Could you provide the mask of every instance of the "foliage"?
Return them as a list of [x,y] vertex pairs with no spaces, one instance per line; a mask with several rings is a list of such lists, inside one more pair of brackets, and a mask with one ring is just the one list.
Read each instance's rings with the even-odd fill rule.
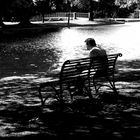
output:
[[15,17],[19,20],[21,24],[28,24],[29,22],[30,17],[33,15],[33,6],[34,8],[33,1],[31,0],[13,0],[13,1],[10,8],[11,8],[14,18]]
[[38,11],[39,12],[44,13],[48,13],[54,11],[61,11],[63,8],[63,4],[64,6],[63,0],[35,0],[35,5]]
[[128,7],[122,8],[117,2],[116,4],[116,0],[98,0],[98,3],[97,0],[74,0],[74,2],[73,2],[75,7],[74,7],[76,11],[88,12],[92,13],[94,17],[100,18],[109,17],[121,17],[119,16],[127,17],[131,14],[130,13],[134,12],[134,9],[139,5],[134,2],[130,3],[132,4],[127,6]]
[[88,0],[74,0],[73,3],[74,10],[77,11],[88,12],[89,10],[90,1]]
[[56,9],[54,10],[59,11],[64,11],[65,10],[63,6],[66,4],[62,1],[64,0],[52,0],[52,1],[54,4]]
[[112,12],[114,13],[114,11],[116,8],[115,4],[115,0],[99,0],[101,1],[93,0],[74,0],[73,4],[76,10],[76,11],[89,12],[94,13],[94,17],[95,15],[96,17],[95,12],[98,16],[99,14],[97,13],[100,13],[100,16],[103,17],[107,16],[111,16],[113,15]]
[[100,0],[98,8],[98,11],[100,11],[101,15],[99,16],[104,17],[113,17],[114,13],[115,13],[116,9],[117,8],[115,4],[115,0]]
[[116,5],[115,0],[98,0],[98,2],[95,0],[0,0],[0,26],[3,25],[3,20],[8,20],[15,19],[19,21],[20,21],[21,24],[28,24],[29,22],[30,17],[36,12],[36,14],[41,14],[44,20],[44,15],[47,13],[59,11],[68,11],[70,7],[72,11],[77,12],[89,12],[91,13],[93,17],[128,17],[138,6],[138,4],[134,3],[134,2],[129,5],[125,6],[127,7],[123,7],[120,4]]
[[33,15],[34,7],[33,9],[34,5],[32,0],[0,0],[0,24],[2,24],[4,19],[5,20],[12,21],[10,20],[15,19],[19,21],[20,21],[21,24],[28,24],[29,22],[30,17]]
[[9,7],[10,3],[11,5],[12,0],[0,0],[0,25],[4,26],[2,25],[5,25],[3,23],[3,19],[4,17],[9,15],[10,12]]
[[129,17],[130,14],[134,12],[137,7],[137,5],[138,4],[134,3],[128,7],[127,5],[127,7],[123,7],[119,8],[117,15],[119,17],[120,17],[124,18]]
[[38,13],[42,15],[42,19],[44,23],[44,17],[46,13],[50,13],[54,11],[62,11],[63,7],[62,9],[63,5],[63,0],[36,0],[34,1],[35,5],[35,8],[37,12]]
[[44,23],[44,17],[45,13],[50,11],[50,1],[46,0],[36,0],[35,3],[35,8],[38,13],[42,15],[42,19]]

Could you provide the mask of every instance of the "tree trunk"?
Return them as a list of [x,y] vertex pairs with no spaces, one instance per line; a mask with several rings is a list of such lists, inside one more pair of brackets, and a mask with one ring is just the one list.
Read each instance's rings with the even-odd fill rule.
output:
[[89,10],[90,8],[90,13],[89,20],[91,21],[95,20],[93,18],[93,4],[92,0],[90,0],[90,6]]
[[42,13],[42,21],[44,24],[45,20],[45,15],[46,14]]
[[18,23],[22,26],[26,26],[31,24],[28,18],[22,18],[24,19],[20,19],[20,23]]
[[2,17],[0,17],[0,26],[4,27],[2,26],[6,25],[3,23]]

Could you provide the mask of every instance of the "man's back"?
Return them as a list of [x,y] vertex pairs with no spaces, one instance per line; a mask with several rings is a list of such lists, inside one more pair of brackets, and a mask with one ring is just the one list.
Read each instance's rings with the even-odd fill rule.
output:
[[103,49],[99,47],[93,47],[91,51],[90,52],[90,57],[94,57],[103,56],[107,56],[106,51]]
[[98,67],[95,75],[95,76],[102,75],[106,75],[107,73],[108,65],[108,61],[106,51],[103,49],[98,47],[94,47],[90,52],[90,57],[92,57],[92,58],[97,60],[97,61],[100,65],[99,64],[99,69]]
[[90,52],[89,56],[93,58],[93,62],[94,60],[98,62],[99,64],[98,68],[96,67],[95,69],[97,70],[95,75],[98,74],[105,74],[107,73],[108,65],[108,61],[106,51],[102,48],[98,46],[97,47],[96,41],[92,38],[87,38],[85,41],[87,49],[88,50],[90,50]]

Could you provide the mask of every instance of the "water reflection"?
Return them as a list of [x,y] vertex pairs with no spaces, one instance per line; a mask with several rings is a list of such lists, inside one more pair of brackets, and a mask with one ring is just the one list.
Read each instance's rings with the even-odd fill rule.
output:
[[47,33],[40,35],[37,37],[26,37],[13,40],[1,41],[0,44],[0,77],[28,75],[38,75],[45,74],[49,70],[59,69],[65,60],[79,58],[83,57],[87,57],[89,52],[86,49],[84,45],[84,40],[89,37],[94,37],[96,40],[96,42],[107,50],[107,53],[114,53],[121,52],[123,55],[123,57],[119,59],[134,60],[140,58],[140,52],[139,54],[140,48],[139,32],[140,26],[139,28],[139,23],[127,23],[122,25],[112,25],[92,27],[93,26],[84,27],[80,27],[64,28],[58,31],[54,32]]
[[74,28],[70,29],[69,28],[65,28],[61,31],[60,36],[60,45],[59,45],[61,50],[62,50],[63,53],[60,60],[61,61],[63,62],[68,59],[80,58],[85,56],[86,55],[84,51],[83,43],[85,38],[82,33],[81,33]]
[[[140,28],[139,23],[125,23],[127,24],[119,25],[109,25],[111,26],[105,25],[107,26],[91,27],[93,26],[83,27],[71,28],[70,31],[66,30],[63,30],[63,35],[62,36],[64,40],[68,40],[66,42],[64,41],[65,46],[69,46],[70,45],[72,50],[69,54],[71,54],[73,58],[81,56],[79,57],[87,56],[87,53],[89,52],[85,52],[84,44],[83,44],[85,39],[89,37],[91,37],[95,38],[97,43],[106,49],[108,53],[115,53],[119,52],[123,53],[123,57],[120,59],[130,60],[139,59],[140,57],[140,52],[139,54],[140,48],[140,38],[139,40],[140,31],[139,33]],[[67,52],[64,50],[63,48],[63,52]],[[67,54],[66,56],[65,54],[66,58],[68,58]],[[66,36],[67,34],[67,38]],[[71,39],[71,43],[70,41]]]
[[[1,68],[0,73],[0,77],[11,76],[27,75],[38,74],[46,73],[46,72],[53,64],[57,63],[59,55],[58,57],[59,52],[56,47],[55,49],[54,46],[53,41],[48,41],[53,37],[49,35],[50,36],[45,35],[47,36],[43,36],[35,38],[26,38],[20,39],[16,41],[12,40],[7,42],[4,42],[0,43],[0,49],[1,47],[0,56],[0,64]],[[57,41],[56,39],[55,44]]]

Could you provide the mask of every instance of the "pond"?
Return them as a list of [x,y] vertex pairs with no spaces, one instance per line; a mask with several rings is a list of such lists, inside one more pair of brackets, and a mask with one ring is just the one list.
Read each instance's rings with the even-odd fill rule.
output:
[[76,58],[87,57],[89,52],[86,49],[84,45],[84,40],[89,37],[93,37],[99,45],[106,49],[108,54],[111,53],[122,53],[123,57],[118,59],[128,61],[135,60],[140,58],[140,43],[139,34],[140,36],[139,28],[140,30],[139,22],[135,23],[130,23],[114,25],[108,25],[100,26],[92,27],[94,26],[79,27],[63,28],[58,31],[48,32],[50,33],[39,34],[38,36],[10,39],[5,41],[1,39],[0,46],[0,78],[15,76],[30,76],[37,77],[46,74],[48,70],[54,70],[59,69],[64,61],[68,59],[72,59]]

